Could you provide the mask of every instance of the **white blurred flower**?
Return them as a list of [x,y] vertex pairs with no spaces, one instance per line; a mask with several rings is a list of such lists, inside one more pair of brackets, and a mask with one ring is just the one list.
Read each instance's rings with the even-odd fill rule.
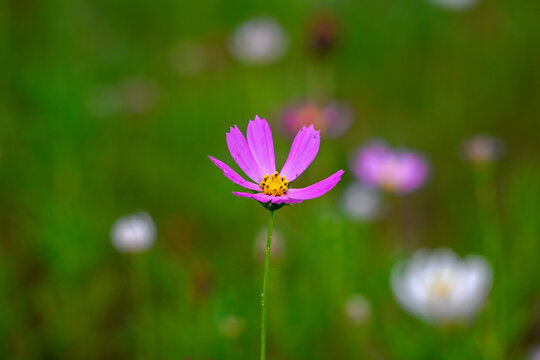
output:
[[[278,261],[282,259],[285,255],[286,247],[282,233],[278,229],[273,229],[272,235],[271,248],[271,261]],[[266,253],[267,233],[267,228],[262,228],[257,234],[255,239],[254,250],[254,254],[255,258],[259,261],[264,262]]]
[[157,232],[154,222],[148,213],[142,211],[136,213],[124,216],[118,219],[114,224],[111,230],[111,239],[113,244],[117,250],[123,253],[137,253],[145,251],[151,247],[155,241]]
[[526,360],[540,360],[540,345],[538,345],[529,350],[529,351],[526,356]]
[[478,3],[479,3],[479,0],[428,0],[432,3],[443,8],[450,10],[456,11],[465,10],[470,8],[474,6]]
[[391,280],[392,289],[397,300],[406,311],[428,322],[439,324],[464,321],[473,317],[483,303],[491,287],[492,277],[491,267],[485,259],[479,256],[470,255],[461,260],[453,251],[446,249],[433,250],[423,249],[418,251],[406,262],[402,262],[395,265],[392,271]]
[[347,318],[352,324],[356,325],[360,325],[365,323],[369,319],[371,312],[371,306],[369,300],[363,296],[359,294],[352,294],[346,301],[344,310]]
[[350,217],[357,220],[370,221],[377,220],[382,216],[384,211],[380,193],[376,188],[368,187],[358,182],[355,182],[347,186],[343,192],[342,197],[342,207],[345,213]]
[[262,65],[268,64],[279,60],[285,53],[288,47],[288,37],[278,22],[272,17],[263,16],[250,19],[240,25],[234,30],[229,46],[232,55],[240,61],[247,64]]
[[496,161],[500,159],[504,152],[504,143],[501,139],[491,136],[483,134],[479,134],[467,139],[463,142],[463,149],[462,149],[465,160],[475,164],[484,164]]
[[218,328],[221,334],[226,337],[232,339],[239,337],[244,331],[246,327],[245,320],[235,315],[229,315],[221,320],[218,325]]

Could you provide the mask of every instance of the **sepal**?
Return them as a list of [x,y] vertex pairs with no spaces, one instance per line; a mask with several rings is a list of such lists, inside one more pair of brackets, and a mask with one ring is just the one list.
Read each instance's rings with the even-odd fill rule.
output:
[[279,209],[285,205],[286,205],[285,203],[277,204],[270,202],[262,203],[264,202],[259,202],[263,207],[270,211],[275,211]]

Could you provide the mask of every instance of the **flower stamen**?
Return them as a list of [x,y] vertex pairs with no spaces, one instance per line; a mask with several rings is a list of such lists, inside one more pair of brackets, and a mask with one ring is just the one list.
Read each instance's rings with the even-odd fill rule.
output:
[[448,298],[451,292],[451,285],[443,281],[435,282],[432,286],[431,285],[430,292],[431,297],[439,299],[444,299]]
[[264,194],[268,195],[279,196],[283,196],[288,189],[289,182],[285,178],[284,176],[280,177],[277,171],[271,176],[269,174],[265,175],[263,179],[259,185],[264,193]]

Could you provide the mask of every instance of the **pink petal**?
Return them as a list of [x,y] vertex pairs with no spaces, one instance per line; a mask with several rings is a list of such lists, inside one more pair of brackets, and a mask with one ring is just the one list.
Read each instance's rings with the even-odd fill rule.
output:
[[339,170],[339,171],[327,178],[310,186],[304,188],[290,189],[287,191],[286,195],[293,199],[306,200],[316,198],[321,196],[333,188],[341,179],[341,177],[344,172],[343,170]]
[[227,145],[228,145],[231,155],[238,165],[251,179],[257,183],[261,181],[265,174],[260,168],[252,153],[244,136],[237,126],[235,126],[230,128],[230,132],[226,134]]
[[251,193],[237,192],[233,192],[234,195],[241,197],[247,197],[252,198],[256,200],[261,202],[266,203],[272,200],[272,196],[264,194],[265,193],[254,193],[256,194]]
[[294,140],[288,157],[279,175],[283,176],[290,182],[294,180],[305,171],[317,155],[320,143],[320,131],[315,131],[313,124],[309,128],[304,127],[299,131]]
[[384,171],[383,164],[387,163],[393,157],[393,153],[389,150],[384,142],[373,141],[361,148],[353,166],[355,174],[366,184],[372,186],[378,186],[384,177]]
[[247,141],[254,158],[265,175],[266,174],[272,174],[276,171],[274,149],[271,129],[266,119],[260,119],[259,116],[255,116],[255,120],[249,121],[247,132]]
[[248,189],[257,191],[261,189],[257,184],[244,180],[243,178],[227,165],[221,161],[210,156],[209,155],[210,160],[217,166],[221,169],[224,175],[235,183],[239,185]]
[[276,204],[280,204],[282,203],[289,204],[300,203],[304,200],[298,199],[294,199],[288,196],[274,196],[272,199],[272,203]]
[[405,152],[400,155],[401,166],[400,183],[399,191],[403,193],[407,193],[412,191],[424,184],[429,172],[429,166],[427,161],[421,156],[415,153],[409,152]]
[[241,197],[248,197],[264,203],[271,202],[276,204],[287,203],[300,203],[303,201],[299,199],[293,199],[287,196],[277,196],[267,195],[263,193],[257,193],[255,194],[251,193],[237,192],[233,192],[234,195]]

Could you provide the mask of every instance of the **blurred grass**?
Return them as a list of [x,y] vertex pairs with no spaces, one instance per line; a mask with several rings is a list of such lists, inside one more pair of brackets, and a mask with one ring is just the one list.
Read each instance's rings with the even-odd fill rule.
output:
[[[286,236],[287,259],[273,266],[270,276],[269,359],[434,359],[519,358],[534,342],[540,342],[538,270],[540,194],[539,137],[540,57],[539,4],[533,2],[485,1],[466,13],[448,13],[423,1],[399,2],[394,1],[317,3],[276,1],[269,4],[211,1],[202,4],[174,1],[2,1],[0,15],[0,217],[0,357],[14,359],[158,358],[163,359],[250,359],[258,353],[259,307],[262,267],[253,257],[253,238],[267,222],[267,212],[255,202],[231,196],[233,187],[207,159],[210,154],[231,163],[224,139],[229,126],[236,123],[244,130],[248,119],[259,113],[277,129],[280,107],[306,96],[308,67],[320,66],[305,54],[304,29],[310,14],[322,5],[331,6],[342,18],[343,38],[337,51],[326,63],[335,74],[335,97],[349,101],[357,111],[356,123],[343,139],[323,140],[318,158],[298,183],[304,186],[348,165],[349,152],[373,136],[426,152],[434,171],[429,185],[407,198],[390,199],[391,211],[382,222],[358,225],[346,219],[338,208],[339,189],[354,178],[349,170],[341,184],[327,196],[277,212],[275,225]],[[474,325],[462,328],[437,330],[405,314],[392,299],[388,280],[391,265],[420,246],[450,246],[462,254],[473,252],[485,255],[495,266],[493,291]],[[174,72],[169,63],[169,51],[180,39],[223,42],[236,24],[258,13],[274,15],[291,35],[291,50],[284,60],[264,68],[245,67],[228,58],[221,69],[183,78]],[[474,172],[458,158],[461,139],[478,131],[500,136],[507,142],[507,154],[489,179],[496,192],[496,211],[486,214],[476,201]],[[158,87],[157,104],[145,114],[120,113],[98,119],[89,111],[88,98],[97,86],[116,86],[133,77],[146,79]],[[109,242],[109,228],[119,215],[144,208],[156,219],[159,235],[155,249],[134,259],[116,253]],[[347,323],[343,313],[343,302],[355,291],[370,299],[373,312],[368,324],[357,328]],[[228,339],[219,332],[218,323],[232,313],[245,319],[246,330],[238,339]],[[278,165],[286,158],[290,140],[275,136]],[[149,279],[135,295],[129,279],[143,276]],[[485,245],[493,242],[506,261],[499,262]]]

